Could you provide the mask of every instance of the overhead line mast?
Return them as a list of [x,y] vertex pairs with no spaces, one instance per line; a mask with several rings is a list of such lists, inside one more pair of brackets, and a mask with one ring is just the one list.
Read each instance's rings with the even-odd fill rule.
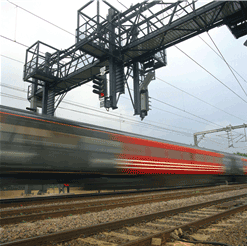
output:
[[[93,17],[89,16],[90,11],[85,11],[95,1],[91,0],[78,10],[77,15],[76,43],[67,49],[59,50],[39,41],[27,49],[24,70],[24,80],[33,84],[27,99],[31,102],[31,108],[42,107],[42,114],[54,115],[55,108],[54,104],[55,96],[60,96],[59,102],[63,99],[63,95],[74,88],[92,81],[104,82],[101,86],[93,85],[98,88],[94,93],[100,94],[101,105],[107,109],[117,109],[120,96],[125,93],[125,83],[128,89],[134,110],[134,114],[144,118],[150,109],[149,100],[148,85],[155,77],[155,70],[167,65],[166,49],[172,46],[218,26],[227,25],[233,34],[237,38],[247,34],[246,22],[247,2],[232,1],[226,2],[217,1],[206,4],[200,8],[196,8],[195,2],[188,3],[183,1],[178,1],[174,3],[164,3],[160,1],[144,2],[135,4],[125,11],[121,12],[105,0],[101,0],[109,7],[107,18],[100,16],[100,2],[97,0],[96,13]],[[132,78],[134,91],[132,96],[130,92],[128,82]],[[100,71],[104,67],[104,80]],[[103,88],[107,89],[107,93],[102,92]],[[156,8],[161,3],[163,8]],[[171,13],[167,14],[168,9]]]
[[[199,142],[204,138],[206,134],[214,133],[219,132],[225,131],[227,133],[228,145],[229,149],[231,147],[233,147],[233,139],[234,141],[232,134],[232,130],[243,128],[244,128],[244,134],[240,134],[237,138],[240,138],[235,142],[241,141],[239,140],[244,139],[243,141],[247,142],[247,137],[246,132],[247,124],[243,124],[243,125],[232,126],[230,125],[223,128],[221,128],[205,131],[194,133],[194,145],[198,147]],[[201,137],[198,141],[198,136],[201,135]]]

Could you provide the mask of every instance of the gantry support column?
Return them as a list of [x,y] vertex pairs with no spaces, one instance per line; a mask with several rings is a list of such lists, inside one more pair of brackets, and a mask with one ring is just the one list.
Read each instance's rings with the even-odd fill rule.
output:
[[[140,74],[139,67],[139,62],[134,62],[133,65],[133,79],[134,97],[134,109],[135,115],[140,115],[141,111],[140,100],[140,89],[139,72]],[[133,29],[132,39],[134,40],[136,39],[138,34],[137,29],[135,26]]]
[[32,80],[33,82],[31,85],[31,93],[30,106],[31,110],[34,110],[32,111],[37,112],[37,96],[36,98],[37,86],[38,80],[33,78]]
[[[110,96],[112,110],[117,108],[116,93],[116,67],[115,62],[116,64],[115,58],[112,56],[110,56],[109,61],[109,72],[110,90]],[[115,28],[113,23],[112,22],[113,17],[115,12],[114,9],[110,8],[108,12],[108,20],[110,24],[109,30],[109,50],[111,54],[113,54],[115,50]]]

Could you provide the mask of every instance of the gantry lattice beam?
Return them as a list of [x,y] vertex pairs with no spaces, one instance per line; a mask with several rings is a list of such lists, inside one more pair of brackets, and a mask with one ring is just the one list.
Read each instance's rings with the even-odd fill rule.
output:
[[[124,12],[119,11],[105,0],[102,1],[110,7],[106,18],[102,17],[98,0],[95,15],[89,16],[90,11],[85,11],[95,1],[91,0],[78,10],[77,15],[76,43],[67,49],[59,50],[39,41],[27,49],[24,70],[24,81],[45,86],[47,91],[52,90],[55,96],[63,94],[70,90],[88,82],[100,74],[100,68],[105,67],[105,72],[109,74],[110,90],[107,100],[110,108],[115,109],[120,95],[124,93],[124,87],[129,76],[133,77],[134,97],[133,104],[136,114],[141,114],[141,103],[140,86],[149,72],[166,65],[166,58],[165,49],[218,26],[227,25],[233,34],[237,38],[247,34],[247,2],[235,1],[221,1],[211,2],[199,8],[197,7],[195,2],[181,1],[173,3],[165,3],[161,1],[145,1],[132,6]],[[39,96],[45,89],[35,92]]]
[[[197,146],[198,146],[199,142],[203,139],[206,134],[209,134],[219,132],[225,131],[227,134],[228,143],[228,147],[233,147],[233,143],[232,130],[244,128],[244,136],[240,135],[241,138],[237,141],[237,143],[240,139],[245,138],[245,141],[247,141],[246,131],[245,128],[247,128],[247,124],[243,124],[243,125],[232,126],[230,125],[223,128],[221,128],[205,131],[194,133],[194,145]],[[200,136],[201,134],[201,137],[198,141],[198,136]],[[237,137],[239,138],[239,136]]]

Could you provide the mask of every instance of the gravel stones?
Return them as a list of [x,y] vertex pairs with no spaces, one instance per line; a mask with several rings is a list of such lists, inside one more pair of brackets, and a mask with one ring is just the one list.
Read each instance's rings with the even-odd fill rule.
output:
[[10,242],[10,241],[43,235],[61,231],[64,230],[74,229],[82,227],[95,225],[100,223],[104,223],[117,220],[131,218],[136,216],[150,214],[155,212],[159,212],[164,210],[173,209],[183,206],[186,206],[200,202],[210,201],[211,200],[223,198],[235,195],[239,195],[247,193],[247,189],[237,190],[229,191],[216,194],[206,195],[201,196],[182,199],[173,200],[164,202],[158,202],[127,207],[123,208],[117,208],[110,210],[79,215],[68,216],[59,218],[42,220],[31,223],[22,223],[14,225],[7,225],[2,227],[1,230],[0,243]]

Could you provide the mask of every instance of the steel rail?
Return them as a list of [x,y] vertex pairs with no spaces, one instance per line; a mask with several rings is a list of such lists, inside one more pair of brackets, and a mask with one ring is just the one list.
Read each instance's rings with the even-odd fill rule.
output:
[[176,230],[180,228],[184,231],[190,231],[191,229],[195,230],[201,227],[204,227],[209,225],[213,223],[222,218],[227,217],[233,214],[247,210],[247,206],[246,204],[223,212],[221,212],[215,215],[209,216],[205,218],[197,220],[193,222],[178,226],[150,236],[148,236],[139,240],[138,240],[123,244],[120,245],[123,246],[150,246],[152,241],[152,238],[161,238],[162,242],[162,243],[166,242],[170,239],[172,239],[171,237],[171,233]]
[[[149,193],[157,191],[157,192],[164,191],[178,190],[199,188],[215,187],[217,187],[224,184],[220,183],[219,184],[213,185],[208,185],[184,186],[160,188],[150,189],[134,190],[126,191],[108,192],[100,193],[78,194],[66,194],[50,196],[30,197],[20,198],[16,198],[0,199],[0,208],[5,208],[11,206],[9,205],[13,206],[13,204],[18,204],[19,206],[20,202],[23,206],[33,205],[36,201],[38,205],[42,200],[42,203],[47,202],[47,203],[57,201],[55,202],[63,201],[66,199],[85,198],[89,198],[89,199],[93,198],[108,197],[113,197],[119,195],[123,195],[123,196],[132,194],[145,193]],[[244,184],[234,183],[228,183],[228,185],[235,185],[240,186]]]
[[35,221],[44,219],[62,217],[70,215],[79,214],[83,214],[89,212],[97,212],[117,208],[156,202],[193,197],[204,195],[208,195],[210,191],[210,193],[219,193],[232,190],[239,189],[239,187],[223,187],[223,189],[206,189],[194,191],[192,190],[179,193],[157,194],[151,194],[146,196],[123,198],[118,198],[110,200],[91,201],[89,202],[82,201],[81,203],[65,204],[58,204],[60,205],[53,204],[49,206],[43,207],[27,208],[12,210],[1,211],[0,225],[6,225],[30,221]]
[[[123,227],[145,222],[173,215],[179,213],[197,209],[229,201],[238,199],[247,196],[247,193],[244,194],[230,197],[197,204],[187,206],[155,213],[147,215],[140,216],[128,219],[94,225],[95,226],[84,227],[72,230],[68,230],[60,232],[47,235],[24,239],[14,241],[1,244],[3,246],[22,246],[41,245],[46,244],[50,242],[59,242],[68,241],[80,237],[86,237],[97,233],[111,230],[115,230]],[[150,245],[150,240],[154,237],[161,237],[167,238],[169,233],[173,230],[169,230],[162,233],[159,233],[142,239],[142,242],[138,241],[138,246],[145,245]],[[183,227],[183,230],[186,230],[186,228],[190,228],[192,226],[191,222]],[[210,221],[208,218],[204,220],[204,224]],[[246,204],[244,207],[238,209],[247,210]],[[127,246],[133,245],[129,243],[129,245]]]
[[[202,191],[198,193],[193,193],[193,191],[183,192],[179,194],[175,194],[151,195],[143,197],[132,197],[125,199],[124,198],[105,201],[95,201],[84,203],[55,205],[45,207],[33,208],[28,208],[6,211],[1,211],[1,216],[0,223],[2,226],[12,224],[30,221],[35,221],[44,219],[62,217],[70,215],[78,214],[82,214],[90,212],[98,212],[111,209],[150,203],[180,199],[199,196],[208,194],[208,192],[219,193],[231,190],[229,187],[228,189],[218,190],[208,190]],[[24,213],[28,213],[30,214],[20,215]],[[8,217],[12,215],[14,217]]]

